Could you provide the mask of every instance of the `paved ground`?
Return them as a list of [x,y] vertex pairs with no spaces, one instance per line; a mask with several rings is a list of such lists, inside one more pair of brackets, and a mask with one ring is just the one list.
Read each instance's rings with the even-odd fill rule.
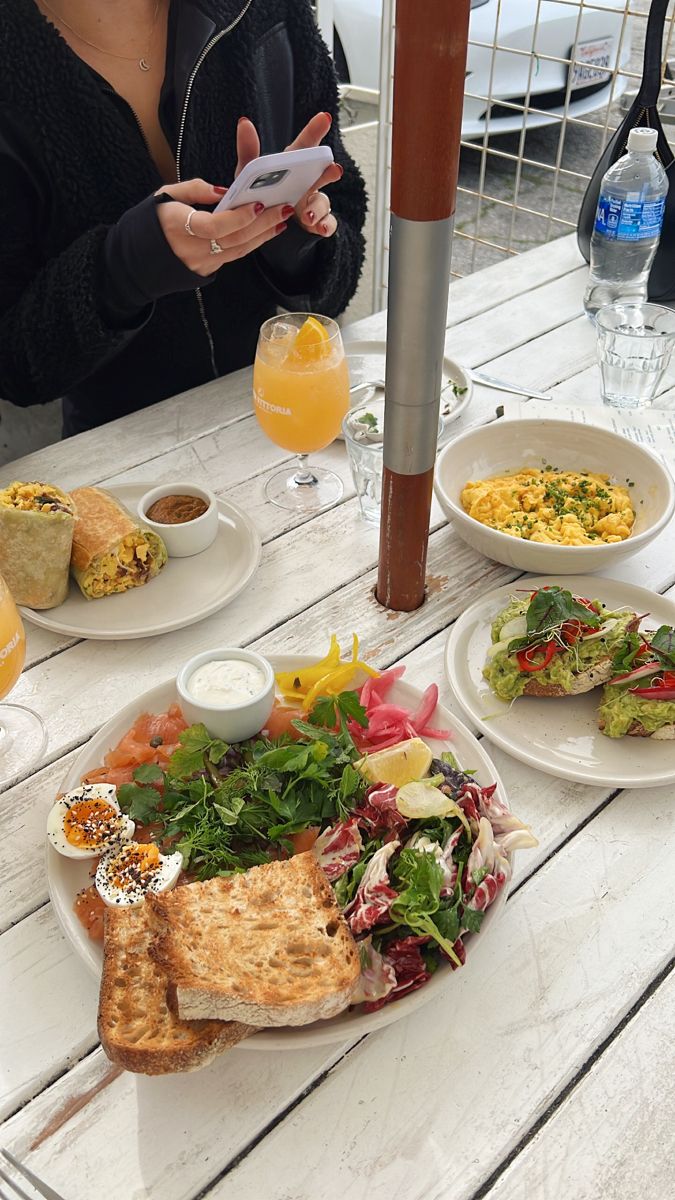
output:
[[[567,226],[515,211],[498,201],[513,202],[517,167],[509,161],[489,156],[484,186],[485,197],[480,201],[460,190],[456,218],[456,230],[475,237],[479,213],[479,235],[486,241],[507,245],[520,252],[571,231]],[[602,148],[602,131],[569,125],[564,136],[561,163],[574,177],[561,176],[555,188],[553,215],[574,223],[586,184],[583,177],[597,160]],[[20,410],[0,401],[0,463],[58,439],[60,422],[57,404]],[[551,203],[553,183],[551,173],[540,166],[523,167],[516,203],[548,214]],[[453,246],[453,272],[463,275],[505,258],[503,252],[456,237]],[[349,148],[363,170],[370,195],[374,195],[377,133],[373,126],[346,133]],[[559,152],[560,126],[551,126],[526,135],[525,156],[540,164],[555,164]],[[359,290],[345,317],[350,321],[372,312],[373,279],[372,273],[373,215],[371,210],[366,231],[369,247],[367,262]],[[461,151],[459,188],[475,192],[480,180],[481,154],[479,146]],[[632,69],[641,70],[644,20],[634,20]],[[514,134],[492,139],[495,147],[509,154],[519,154],[520,135]],[[374,108],[352,106],[349,116],[360,124],[378,116]],[[630,0],[633,13],[648,12],[650,0]],[[611,115],[611,124],[617,124],[623,114],[616,108]],[[604,113],[595,113],[592,118],[603,121]]]

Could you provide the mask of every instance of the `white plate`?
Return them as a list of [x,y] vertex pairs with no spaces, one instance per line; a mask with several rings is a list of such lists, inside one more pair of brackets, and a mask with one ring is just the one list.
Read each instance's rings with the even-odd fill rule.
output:
[[[267,1029],[240,1044],[244,1050],[292,1049],[341,1042],[360,1037],[404,1017],[436,997],[451,979],[453,974],[449,966],[437,970],[424,987],[372,1014],[347,1012],[334,1019],[298,1028]],[[60,855],[47,843],[47,871],[50,896],[57,916],[66,936],[81,959],[97,975],[101,974],[102,948],[90,939],[73,911],[73,902],[77,892],[91,883],[88,861],[78,862]],[[67,791],[77,786],[86,772],[102,764],[105,753],[118,743],[140,713],[147,711],[157,713],[165,711],[171,703],[178,700],[173,679],[150,690],[126,706],[99,731],[83,749],[63,781],[60,790]],[[475,779],[484,786],[496,781],[498,796],[507,804],[504,787],[487,753],[466,727],[440,704],[433,718],[434,726],[453,730],[450,742],[428,741],[436,754],[450,747],[461,765],[476,772]],[[415,708],[422,694],[416,687],[397,681],[391,690],[392,702]],[[478,938],[482,943],[503,909],[508,888],[504,888],[487,913]],[[316,661],[316,656],[269,656],[275,671],[289,670]],[[471,958],[472,939],[468,938],[467,961]]]
[[552,775],[589,784],[628,788],[661,786],[675,783],[675,747],[672,742],[630,737],[612,740],[599,732],[596,712],[602,693],[602,688],[578,696],[555,699],[520,697],[510,706],[495,697],[481,673],[491,641],[490,623],[506,605],[513,592],[554,584],[588,598],[601,600],[610,610],[627,605],[641,614],[649,613],[643,627],[656,629],[661,624],[675,625],[675,602],[640,587],[601,577],[565,576],[557,577],[524,577],[488,593],[463,613],[451,630],[446,649],[446,673],[453,690],[463,709],[489,739],[518,760]]
[[[53,609],[40,611],[21,607],[21,615],[31,623],[60,634],[100,640],[124,640],[162,634],[202,620],[232,601],[247,584],[257,568],[261,554],[261,539],[253,523],[238,507],[226,500],[218,499],[219,529],[214,542],[201,554],[186,558],[170,558],[157,577],[142,586],[124,593],[94,600],[85,599],[75,581],[71,580],[69,593],[63,604]],[[156,484],[154,483],[111,486],[105,488],[134,514],[142,496]]]
[[[450,435],[450,428],[469,404],[473,394],[473,382],[467,370],[454,360],[446,356],[443,361],[441,405],[440,409],[442,426],[438,442],[439,449],[444,446]],[[343,341],[350,375],[350,386],[385,379],[386,345],[385,340],[351,340],[347,338]],[[367,403],[379,389],[375,388],[371,390],[365,388],[351,395],[351,407]],[[461,396],[455,396],[451,387],[445,386],[452,383],[465,390]]]

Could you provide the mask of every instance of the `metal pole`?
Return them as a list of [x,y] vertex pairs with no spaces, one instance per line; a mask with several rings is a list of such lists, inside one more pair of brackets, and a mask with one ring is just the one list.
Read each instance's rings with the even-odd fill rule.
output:
[[429,521],[436,450],[450,270],[451,243],[457,181],[470,0],[397,0],[392,140],[391,236],[389,270],[384,455],[379,573],[376,592],[378,601],[390,609],[409,612],[423,603]]

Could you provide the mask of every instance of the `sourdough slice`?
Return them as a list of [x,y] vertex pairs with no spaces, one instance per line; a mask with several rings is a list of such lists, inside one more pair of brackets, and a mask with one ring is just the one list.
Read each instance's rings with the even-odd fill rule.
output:
[[149,954],[149,947],[156,932],[154,915],[147,903],[136,907],[107,908],[105,914],[104,963],[99,1002],[98,1031],[103,1048],[109,1059],[129,1071],[151,1075],[189,1071],[202,1067],[217,1055],[255,1031],[237,1023],[214,1021],[185,1022],[172,1009],[167,996],[167,977]]
[[240,874],[189,885],[148,899],[155,913],[166,923],[150,950],[175,987],[180,1018],[214,1018],[261,1026],[302,1025],[337,1015],[347,1007],[361,970],[357,947],[340,912],[330,885],[311,851],[257,867]]
[[[542,684],[535,678],[528,679],[522,694],[539,697],[560,697],[585,693],[609,681],[613,674],[613,659],[612,655],[607,655],[594,663],[584,671],[573,676],[572,685],[567,691],[559,684]],[[635,631],[639,625],[640,618],[636,614],[634,619],[626,627],[627,632]]]

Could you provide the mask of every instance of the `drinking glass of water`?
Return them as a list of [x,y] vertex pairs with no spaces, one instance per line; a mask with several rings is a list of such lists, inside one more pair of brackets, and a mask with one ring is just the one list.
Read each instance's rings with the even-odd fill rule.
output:
[[628,303],[617,302],[601,308],[596,315],[598,358],[601,373],[603,402],[621,409],[643,408],[651,405],[670,361],[675,339],[675,311],[647,302]]

